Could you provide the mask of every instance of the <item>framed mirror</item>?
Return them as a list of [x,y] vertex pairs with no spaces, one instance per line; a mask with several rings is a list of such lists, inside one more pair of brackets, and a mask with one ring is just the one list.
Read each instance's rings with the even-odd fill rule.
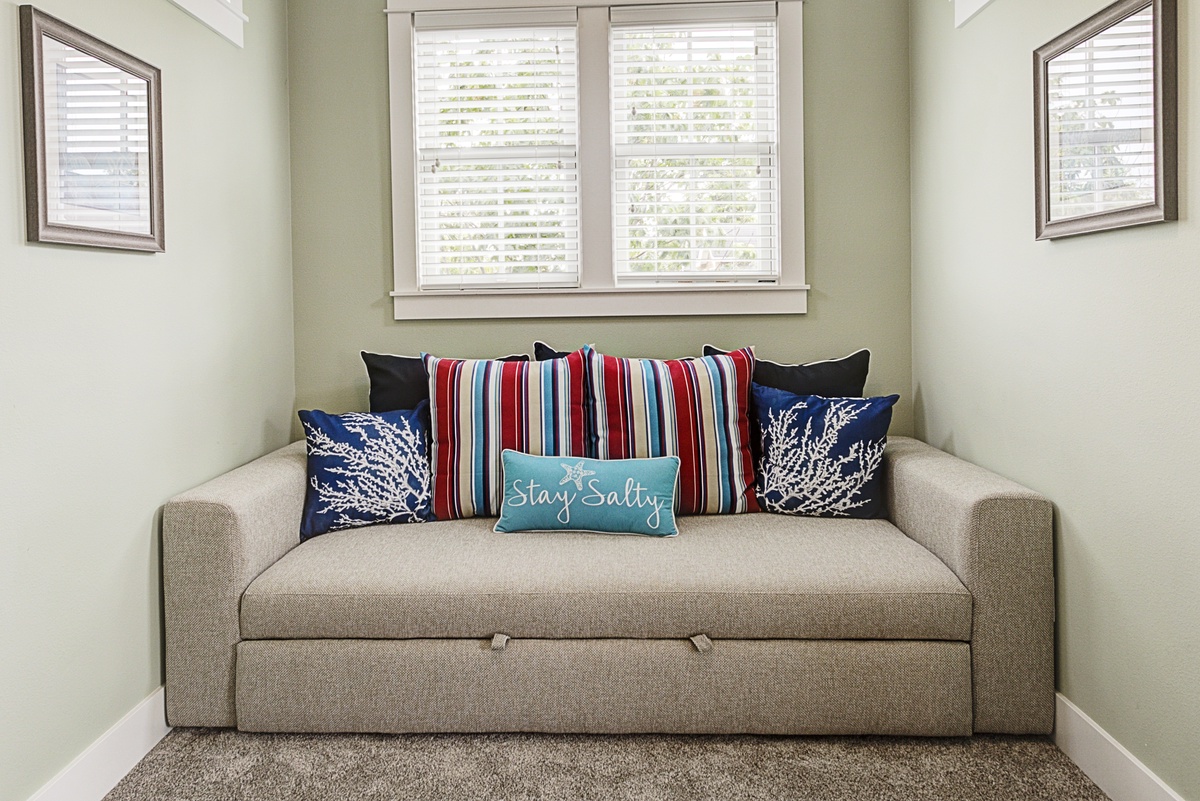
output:
[[1047,239],[1177,219],[1177,93],[1175,0],[1121,0],[1034,51],[1036,239]]
[[27,4],[20,7],[27,239],[31,241],[160,252],[164,250],[160,70]]

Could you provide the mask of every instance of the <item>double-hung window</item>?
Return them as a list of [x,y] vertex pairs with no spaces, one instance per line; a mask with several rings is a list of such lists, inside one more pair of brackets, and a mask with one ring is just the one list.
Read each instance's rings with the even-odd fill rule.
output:
[[396,319],[805,312],[802,136],[801,5],[797,0],[650,4],[639,0],[551,8],[549,0],[530,0],[530,7],[475,10],[422,9],[433,0],[389,0],[395,307]]

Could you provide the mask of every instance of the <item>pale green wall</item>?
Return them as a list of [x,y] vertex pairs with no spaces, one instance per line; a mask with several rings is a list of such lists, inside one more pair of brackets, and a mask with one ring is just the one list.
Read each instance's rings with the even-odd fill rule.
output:
[[728,346],[757,344],[761,355],[787,361],[827,358],[868,346],[874,354],[868,392],[901,392],[893,431],[911,431],[911,338],[910,334],[907,37],[906,0],[822,0],[805,4],[805,78],[807,214],[807,276],[812,288],[807,316],[655,318],[406,323],[392,319],[392,269],[385,25],[380,0],[291,0],[289,7],[297,404],[339,411],[366,407],[367,382],[358,354],[362,349],[401,353],[425,350],[447,355],[482,356],[529,350],[532,339],[541,337],[560,347],[575,347],[587,341],[616,354],[659,356],[697,355],[705,340]]
[[0,800],[23,801],[161,684],[158,511],[169,496],[287,442],[294,393],[290,259],[288,134],[284,2],[247,0],[246,50],[237,49],[164,0],[39,0],[38,7],[161,67],[163,74],[167,253],[156,255],[25,244],[20,118],[17,3],[0,1],[0,370],[0,728]]
[[[385,35],[379,1],[291,0],[285,38],[283,3],[248,1],[247,50],[233,48],[163,0],[44,0],[41,7],[164,67],[169,253],[157,257],[23,244],[15,3],[0,3],[0,48],[10,79],[0,83],[0,222],[0,463],[3,467],[0,591],[1,686],[0,801],[24,799],[160,683],[157,509],[169,495],[282,443],[288,437],[295,363],[295,404],[337,410],[365,407],[366,386],[357,350],[483,355],[525,349],[536,336],[567,347],[588,340],[616,353],[693,354],[703,341],[758,343],[762,355],[782,359],[823,358],[867,345],[875,353],[869,392],[916,391],[915,425],[929,440],[1045,492],[1058,504],[1060,689],[1188,798],[1200,798],[1197,658],[1200,654],[1196,493],[1200,443],[1187,398],[1199,388],[1200,341],[1188,299],[1200,291],[1200,231],[1188,220],[1189,132],[1195,129],[1187,43],[1198,27],[1182,4],[1182,222],[1053,243],[1032,242],[1031,49],[1103,6],[1102,0],[1001,0],[957,32],[945,0],[812,0],[805,8],[807,224],[810,313],[804,316],[404,324],[392,320]],[[290,98],[292,236],[288,228],[288,77]],[[893,431],[911,431],[915,414],[907,396]],[[910,239],[909,42],[913,46]],[[294,245],[295,362],[288,246]]]
[[1196,300],[1200,295],[1200,228],[1191,211],[1200,165],[1194,157],[1200,101],[1190,44],[1200,40],[1200,16],[1180,2],[1181,222],[1039,243],[1033,239],[1032,50],[1109,4],[1107,0],[998,0],[960,30],[953,27],[951,4],[941,0],[912,0],[912,161],[914,370],[917,430],[932,442],[1045,493],[1057,505],[1058,688],[1187,799],[1200,799],[1200,434],[1195,400],[1200,394],[1200,333]]

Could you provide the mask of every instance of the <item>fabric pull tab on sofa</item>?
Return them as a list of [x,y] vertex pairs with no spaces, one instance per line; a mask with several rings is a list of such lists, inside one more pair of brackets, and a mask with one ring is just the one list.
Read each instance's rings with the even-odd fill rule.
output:
[[696,648],[699,653],[707,653],[713,651],[713,643],[705,634],[698,634],[690,637],[690,640]]
[[510,638],[509,636],[501,633],[498,633],[493,636],[491,643],[491,651],[501,651],[505,650]]

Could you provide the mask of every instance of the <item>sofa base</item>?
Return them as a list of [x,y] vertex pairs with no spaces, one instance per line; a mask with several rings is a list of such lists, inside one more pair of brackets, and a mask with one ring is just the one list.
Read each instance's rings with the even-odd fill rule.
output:
[[303,732],[461,732],[855,734],[959,736],[973,733],[970,646],[962,641],[717,640],[704,652],[687,640],[590,639],[566,640],[513,639],[500,651],[484,640],[413,639],[409,640],[246,640],[237,645],[236,701],[238,729],[250,731]]

